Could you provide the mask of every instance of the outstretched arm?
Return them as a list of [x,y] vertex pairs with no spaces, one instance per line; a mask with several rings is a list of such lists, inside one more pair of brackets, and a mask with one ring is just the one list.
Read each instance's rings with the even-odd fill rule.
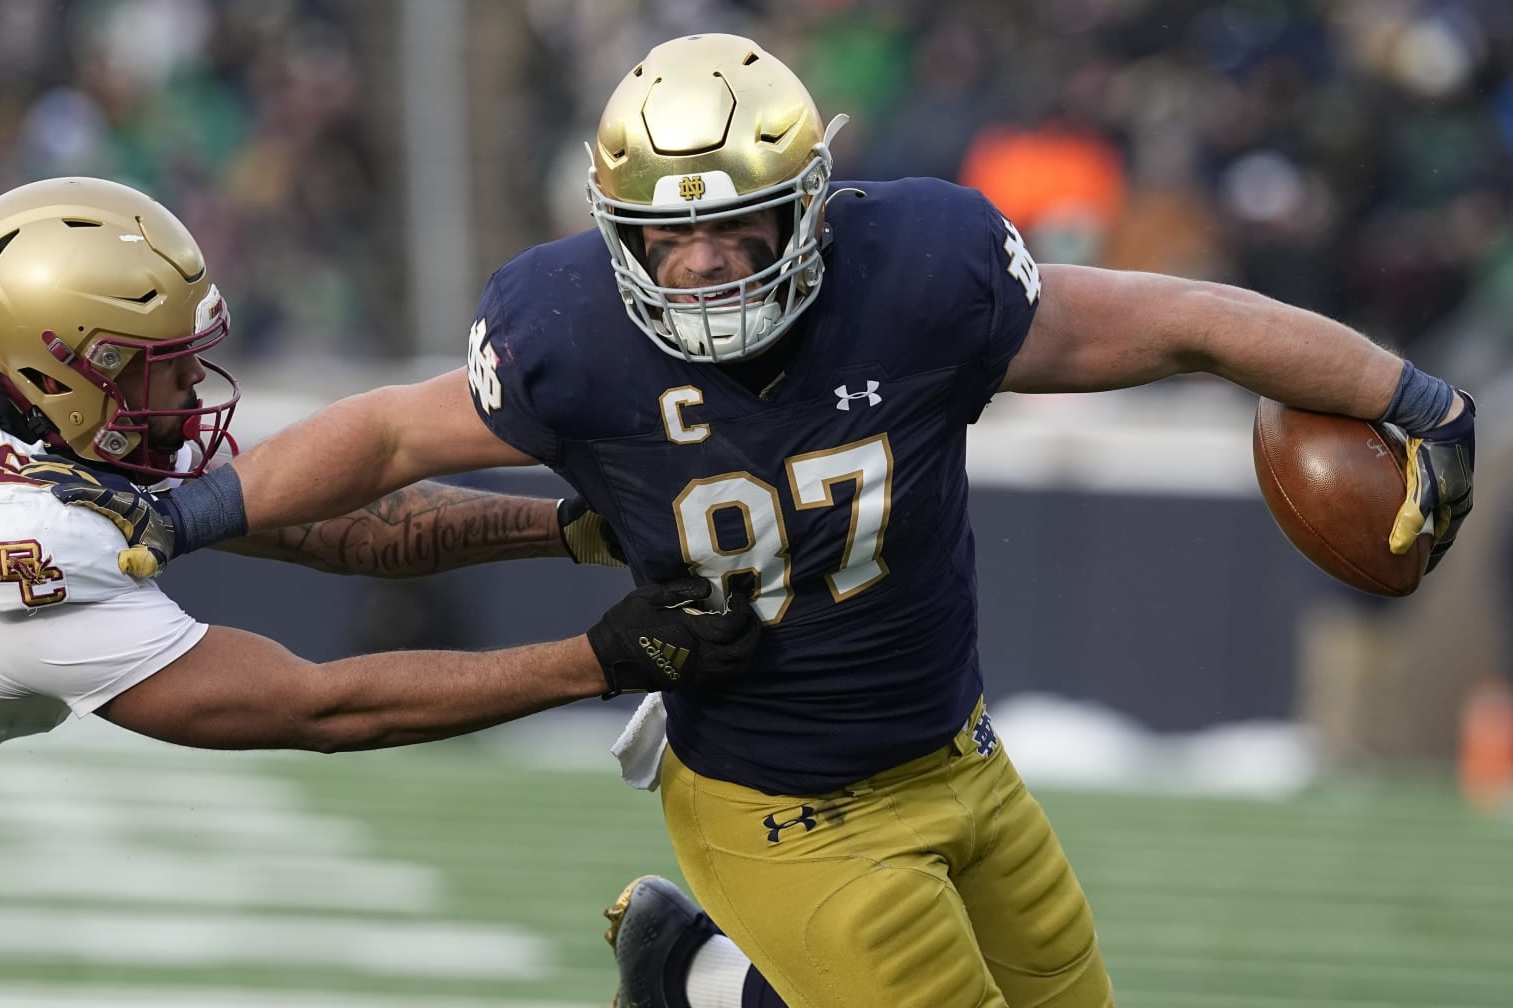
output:
[[369,655],[321,664],[304,661],[269,638],[225,627],[212,627],[189,653],[100,708],[99,714],[116,724],[145,735],[186,746],[221,749],[286,748],[331,752],[399,746],[462,734],[605,691],[605,678],[585,637],[485,653],[422,651]]
[[466,370],[459,369],[430,380],[407,386],[388,386],[339,401],[265,441],[231,463],[239,479],[248,532],[266,531],[347,515],[396,490],[429,477],[486,468],[535,464],[536,460],[502,441],[481,422],[470,400]]
[[[561,641],[486,652],[424,651],[371,654],[319,664],[303,660],[268,638],[225,627],[211,627],[191,650],[97,709],[108,720],[142,734],[183,745],[220,749],[291,748],[330,752],[398,746],[463,734],[582,698],[625,690],[717,689],[745,671],[755,651],[761,624],[745,596],[733,596],[729,610],[706,613],[697,608],[711,593],[703,578],[639,587],[614,606],[586,634]],[[644,642],[651,638],[663,647],[648,650]]]
[[1398,386],[1404,361],[1349,328],[1318,314],[1237,287],[1160,275],[1063,265],[1041,265],[1042,290],[1040,306],[1024,346],[1011,363],[1000,387],[1006,391],[1037,393],[1098,391],[1148,383],[1174,374],[1203,371],[1224,377],[1261,395],[1303,408],[1376,420],[1386,410]]
[[1145,384],[1178,373],[1202,371],[1219,375],[1268,398],[1304,409],[1396,423],[1408,433],[1407,492],[1389,540],[1392,552],[1405,553],[1422,530],[1434,533],[1431,569],[1453,542],[1459,525],[1471,509],[1474,456],[1474,404],[1443,381],[1423,373],[1351,329],[1315,313],[1238,288],[1159,275],[1060,265],[1041,267],[1041,303],[1024,344],[1002,378],[1000,390],[1024,392],[1083,392]]
[[[213,532],[202,541],[238,554],[281,560],[331,572],[386,577],[418,576],[474,564],[526,557],[567,556],[579,563],[624,566],[612,528],[578,496],[561,501],[520,497],[430,482],[404,485],[370,502],[360,496],[421,472],[533,461],[502,441],[478,420],[465,391],[442,377],[420,385],[383,389],[342,401],[233,462],[154,500],[143,492],[109,489],[75,467],[65,472],[52,465],[39,474],[63,503],[82,506],[108,517],[122,532],[126,547],[120,554],[121,571],[140,577],[152,577],[179,548],[181,510],[171,522],[163,510],[171,499],[194,500],[202,518],[208,504]],[[405,449],[354,469],[347,460],[389,436],[387,415],[431,400],[437,414],[459,403],[465,414],[446,423],[414,424],[422,432],[402,434]],[[320,514],[355,497],[359,503],[337,516],[247,532],[244,510],[239,466],[247,468],[274,506],[264,509],[265,517],[308,512]],[[293,473],[315,471],[328,462],[337,468],[324,478],[294,478]],[[358,431],[345,446],[327,436],[350,425]],[[436,432],[450,426],[460,439],[474,438],[470,449]],[[295,461],[275,465],[282,449]],[[432,458],[425,447],[435,448],[433,465],[413,460]],[[292,504],[279,496],[285,493],[300,495]]]
[[341,517],[259,533],[220,544],[220,549],[241,555],[279,560],[334,573],[396,578],[420,576],[470,565],[511,559],[569,555],[559,528],[556,500],[515,496],[425,481],[395,491],[375,502]]

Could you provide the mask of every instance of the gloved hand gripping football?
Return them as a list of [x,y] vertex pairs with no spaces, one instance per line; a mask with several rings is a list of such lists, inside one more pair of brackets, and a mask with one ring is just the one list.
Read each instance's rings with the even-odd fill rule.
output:
[[1426,532],[1433,533],[1434,542],[1427,568],[1431,572],[1451,547],[1461,524],[1472,509],[1472,488],[1475,453],[1475,403],[1467,393],[1459,392],[1465,407],[1456,418],[1426,432],[1421,437],[1408,437],[1405,473],[1407,493],[1389,538],[1389,547],[1394,554],[1406,554],[1418,536]]

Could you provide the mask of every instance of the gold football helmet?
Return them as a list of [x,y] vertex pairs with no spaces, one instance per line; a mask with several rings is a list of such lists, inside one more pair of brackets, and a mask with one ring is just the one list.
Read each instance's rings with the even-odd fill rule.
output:
[[[729,361],[754,356],[770,346],[816,298],[823,274],[820,241],[832,161],[828,144],[847,118],[839,115],[825,130],[810,94],[794,73],[750,39],[710,33],[679,38],[657,46],[622,81],[608,101],[590,151],[588,194],[591,212],[609,248],[615,278],[630,317],[664,352],[697,362]],[[690,225],[773,208],[786,208],[781,233],[785,244],[774,264],[737,282],[697,288],[662,288],[648,273],[638,254],[638,227]]]
[[[163,206],[129,187],[98,179],[64,178],[30,183],[0,195],[0,415],[13,433],[79,457],[157,479],[198,476],[225,441],[240,390],[229,372],[205,360],[199,362],[229,383],[230,397],[216,405],[176,403],[166,409],[149,403],[147,391],[153,367],[211,349],[229,333],[229,315],[223,298],[209,279],[201,250],[185,226]],[[180,464],[176,452],[157,450],[148,441],[149,422],[158,416],[181,420],[184,438],[199,448],[194,464]],[[137,355],[144,356],[140,385],[129,402],[116,380]]]

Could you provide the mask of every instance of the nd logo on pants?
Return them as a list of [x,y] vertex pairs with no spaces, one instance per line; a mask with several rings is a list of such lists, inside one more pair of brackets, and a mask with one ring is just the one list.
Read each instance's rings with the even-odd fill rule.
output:
[[1114,1003],[1086,899],[1042,810],[1005,756],[980,705],[950,745],[828,796],[775,796],[696,774],[667,751],[660,776],[664,814],[681,868],[706,911],[749,957],[791,1008],[1107,1008]]

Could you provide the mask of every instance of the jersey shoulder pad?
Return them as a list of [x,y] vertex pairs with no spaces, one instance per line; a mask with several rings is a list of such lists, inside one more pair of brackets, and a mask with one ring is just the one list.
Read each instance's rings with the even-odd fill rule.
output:
[[138,582],[118,570],[117,554],[125,545],[120,532],[106,518],[85,509],[62,504],[44,487],[0,476],[0,612],[27,611],[65,603],[77,604],[101,601],[134,589]]
[[867,193],[861,198],[836,195],[829,205],[846,278],[871,291],[885,291],[892,300],[906,300],[910,316],[923,316],[945,326],[956,325],[985,309],[994,315],[993,326],[1009,330],[1026,328],[1040,298],[1039,272],[1018,231],[979,191],[930,177],[881,182],[837,183],[838,188],[855,188]]
[[506,442],[550,465],[560,456],[560,439],[573,437],[584,418],[591,417],[599,385],[615,373],[616,340],[624,341],[630,324],[616,292],[608,252],[596,230],[526,250],[496,271],[486,284],[469,338],[468,370],[474,405],[485,424]]
[[1013,258],[1019,259],[1023,267],[1015,277],[1032,305],[1039,299],[1039,276],[1017,230],[980,191],[934,178],[913,178],[880,183],[855,183],[868,194],[864,200],[835,199],[832,207],[865,207],[873,229],[886,236],[891,249],[917,269],[926,270],[935,289],[951,292],[963,283],[983,288],[988,271],[1005,271]]
[[[961,400],[969,422],[977,417],[1027,336],[1040,296],[1039,272],[1018,232],[980,192],[931,177],[881,182],[837,183],[839,189],[854,187],[867,193],[863,198],[835,195],[831,203],[836,239],[836,279],[852,291],[883,292],[860,310],[870,313],[878,345],[916,369],[959,368],[965,383]],[[842,303],[856,308],[858,295],[846,297]]]

